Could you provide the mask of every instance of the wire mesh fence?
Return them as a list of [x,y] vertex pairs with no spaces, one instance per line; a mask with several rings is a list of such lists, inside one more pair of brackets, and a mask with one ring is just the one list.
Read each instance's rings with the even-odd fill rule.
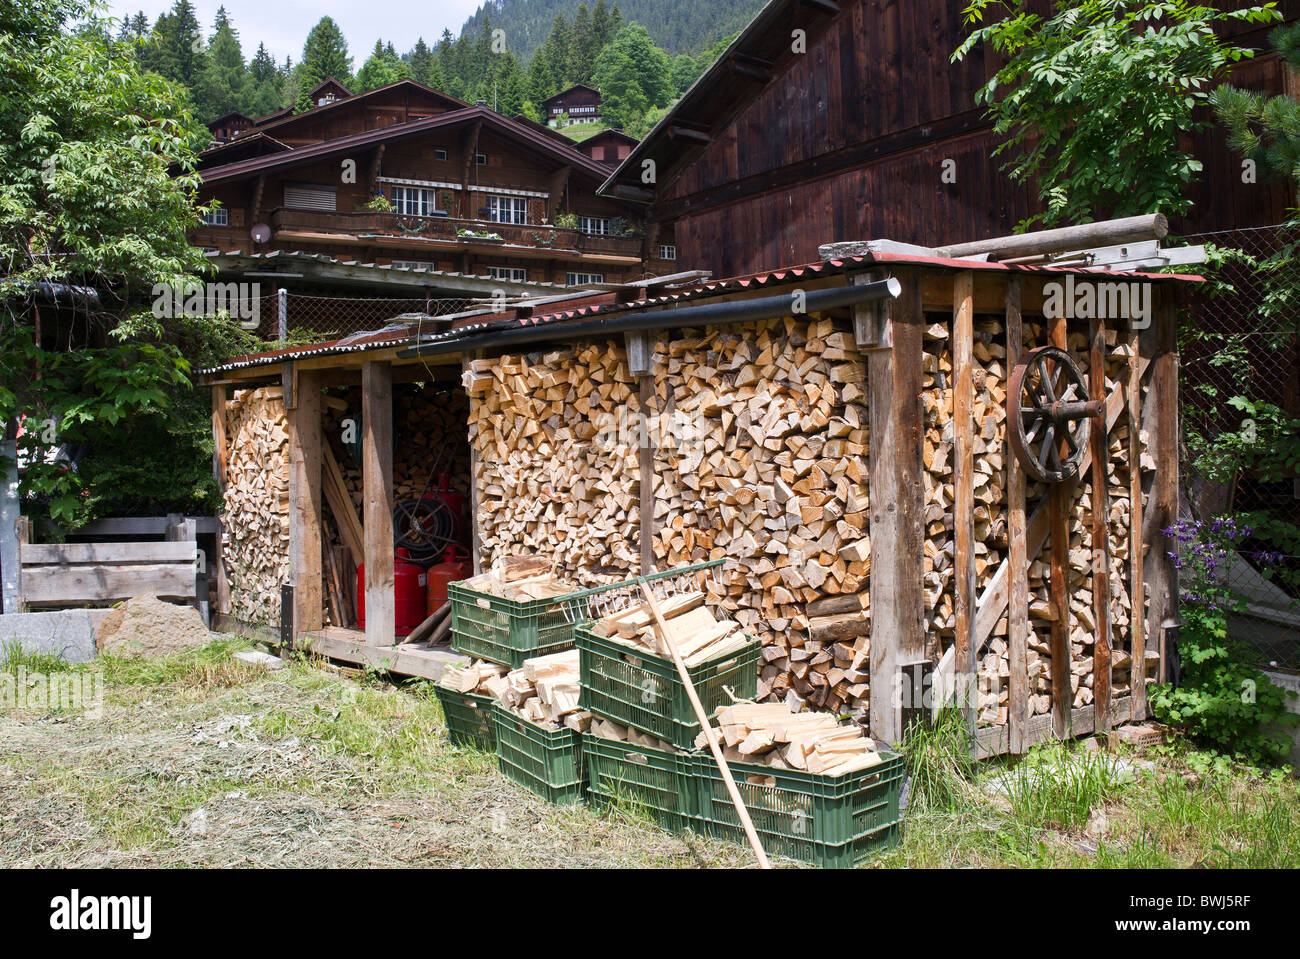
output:
[[1228,544],[1226,559],[1215,571],[1235,598],[1237,611],[1228,617],[1230,633],[1247,644],[1260,664],[1300,669],[1300,479],[1293,461],[1300,400],[1300,230],[1293,224],[1188,236],[1187,242],[1212,246],[1211,261],[1203,272],[1209,281],[1186,310],[1180,332],[1182,456],[1186,502],[1202,533]]
[[477,305],[479,301],[466,298],[361,298],[286,292],[282,299],[277,292],[246,297],[244,315],[257,321],[256,334],[269,341],[285,340],[290,343],[326,342],[365,332],[377,331],[394,322],[415,322],[420,316],[439,317],[460,313]]

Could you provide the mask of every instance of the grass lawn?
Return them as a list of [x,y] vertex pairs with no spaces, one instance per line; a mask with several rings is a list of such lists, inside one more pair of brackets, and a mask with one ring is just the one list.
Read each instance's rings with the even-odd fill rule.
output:
[[574,124],[559,128],[558,131],[576,142],[581,142],[607,129],[606,125],[598,123],[586,123],[584,124]]
[[[439,703],[423,681],[393,686],[382,678],[303,659],[275,672],[230,658],[253,644],[232,639],[163,660],[104,660],[78,667],[42,659],[11,661],[7,671],[104,670],[104,705],[99,719],[73,711],[0,711],[0,866],[625,866],[680,867],[752,865],[752,855],[740,846],[659,829],[634,810],[553,807],[499,776],[491,755],[448,746]],[[876,860],[878,866],[1300,866],[1300,812],[1295,779],[1238,768],[1196,771],[1180,750],[1114,757],[1077,746],[1042,749],[1013,769],[1000,761],[971,766],[956,758],[941,732],[916,745],[913,797],[901,846]]]

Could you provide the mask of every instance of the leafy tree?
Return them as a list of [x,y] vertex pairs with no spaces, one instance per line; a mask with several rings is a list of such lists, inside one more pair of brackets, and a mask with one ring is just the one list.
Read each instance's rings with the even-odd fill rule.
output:
[[654,44],[645,28],[635,23],[623,27],[613,41],[601,54],[596,64],[593,84],[602,92],[602,113],[613,126],[626,129],[636,127],[651,109],[668,106],[674,88],[668,56]]
[[194,97],[198,114],[204,120],[211,120],[231,112],[245,110],[249,96],[249,76],[238,37],[223,6],[218,9],[208,51],[195,82]]
[[382,40],[377,40],[372,54],[363,65],[356,78],[356,92],[364,92],[411,76],[409,67],[397,54],[392,43],[384,44]]
[[346,40],[336,22],[330,16],[324,16],[312,29],[307,36],[297,74],[296,108],[298,112],[304,112],[314,106],[310,98],[310,91],[327,79],[332,78],[350,88],[352,63]]
[[[156,283],[177,283],[205,268],[203,258],[185,239],[195,217],[194,143],[207,135],[183,108],[184,96],[174,84],[139,69],[129,46],[105,42],[94,32],[74,34],[66,27],[92,13],[83,0],[29,0],[21,6],[7,5],[0,19],[0,260],[5,266],[0,285],[0,417],[11,436],[24,424],[19,448],[27,464],[19,488],[32,508],[40,504],[55,519],[70,524],[86,519],[95,478],[92,472],[65,469],[49,457],[49,432],[59,444],[90,444],[107,453],[119,439],[117,427],[127,421],[158,416],[163,424],[176,421],[180,396],[190,395],[180,342],[230,325],[156,319],[142,303]],[[78,310],[77,321],[57,331],[50,327],[60,316],[47,307],[37,335],[41,291],[88,287],[98,294]],[[168,468],[145,446],[132,452],[139,467]],[[210,471],[210,451],[190,463],[196,477]]]
[[1005,138],[995,153],[1013,157],[1004,167],[1016,181],[1034,185],[1045,209],[1024,224],[1058,225],[1153,212],[1181,214],[1191,206],[1183,191],[1201,170],[1201,164],[1179,142],[1188,134],[1204,128],[1207,122],[1194,118],[1196,108],[1205,103],[1212,84],[1228,66],[1253,54],[1219,39],[1214,28],[1235,22],[1264,23],[1279,17],[1272,4],[1225,11],[1184,0],[1057,0],[1051,18],[1021,10],[1008,0],[974,0],[964,10],[968,24],[981,25],[992,7],[1007,16],[976,28],[953,54],[953,61],[963,60],[977,45],[984,44],[1004,62],[976,99],[987,105],[997,133]]

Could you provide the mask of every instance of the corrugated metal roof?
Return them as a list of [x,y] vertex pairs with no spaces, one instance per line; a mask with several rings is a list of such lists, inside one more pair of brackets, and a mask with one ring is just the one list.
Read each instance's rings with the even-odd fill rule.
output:
[[973,271],[1139,278],[1148,281],[1203,281],[1198,275],[1140,273],[1097,268],[1015,264],[891,253],[876,253],[793,266],[744,276],[702,282],[660,296],[629,302],[618,302],[614,293],[602,292],[575,296],[576,301],[591,300],[589,304],[554,310],[545,314],[520,316],[514,308],[507,312],[485,314],[475,321],[455,324],[451,329],[430,334],[407,333],[398,338],[379,338],[379,334],[340,348],[339,341],[240,358],[214,369],[198,371],[205,374],[278,362],[291,358],[444,342],[463,338],[466,349],[473,349],[473,338],[478,334],[518,326],[523,327],[556,324],[599,316],[645,311],[726,294],[761,289],[787,283],[843,274],[875,265],[924,266]]

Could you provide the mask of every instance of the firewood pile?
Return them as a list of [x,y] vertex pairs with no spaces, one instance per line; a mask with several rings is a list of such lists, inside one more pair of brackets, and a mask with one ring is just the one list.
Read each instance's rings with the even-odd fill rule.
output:
[[485,566],[503,552],[526,551],[550,556],[558,567],[571,570],[585,587],[623,579],[639,571],[639,441],[635,428],[620,431],[619,424],[634,423],[640,411],[637,385],[628,372],[622,344],[604,343],[580,349],[472,361],[465,385],[471,397],[470,439],[477,456],[478,517],[482,560]]
[[289,576],[289,470],[288,425],[279,386],[236,391],[227,408],[227,435],[226,486],[224,497],[222,552],[230,587],[232,617],[248,623],[278,623],[280,615],[280,589]]
[[581,732],[590,728],[592,715],[579,707],[579,654],[576,649],[527,660],[520,668],[504,674],[504,683],[492,684],[500,689],[496,696],[504,705],[521,718],[547,729],[556,730],[565,727]]
[[465,581],[463,585],[470,590],[520,602],[554,598],[575,593],[579,588],[560,579],[554,573],[551,560],[547,556],[503,556],[493,569]]
[[726,556],[730,561],[725,581],[714,598],[739,625],[758,634],[765,645],[758,697],[865,715],[868,705],[868,580],[869,568],[865,365],[850,335],[830,320],[788,319],[696,332],[672,340],[657,350],[655,417],[668,426],[656,431],[655,552],[661,568]]
[[703,590],[677,594],[658,604],[669,635],[665,635],[656,622],[647,604],[636,604],[593,623],[592,633],[638,650],[663,655],[670,655],[669,642],[675,647],[687,666],[694,666],[737,651],[752,644],[752,640],[733,619],[719,621],[705,605],[706,596]]
[[[867,768],[881,762],[875,742],[864,734],[862,727],[854,723],[841,724],[835,715],[822,712],[792,713],[784,703],[737,704],[718,710],[716,719],[725,758],[729,761],[761,763],[777,769],[796,769],[832,777]],[[707,746],[707,737],[701,732],[695,743],[700,748]]]

